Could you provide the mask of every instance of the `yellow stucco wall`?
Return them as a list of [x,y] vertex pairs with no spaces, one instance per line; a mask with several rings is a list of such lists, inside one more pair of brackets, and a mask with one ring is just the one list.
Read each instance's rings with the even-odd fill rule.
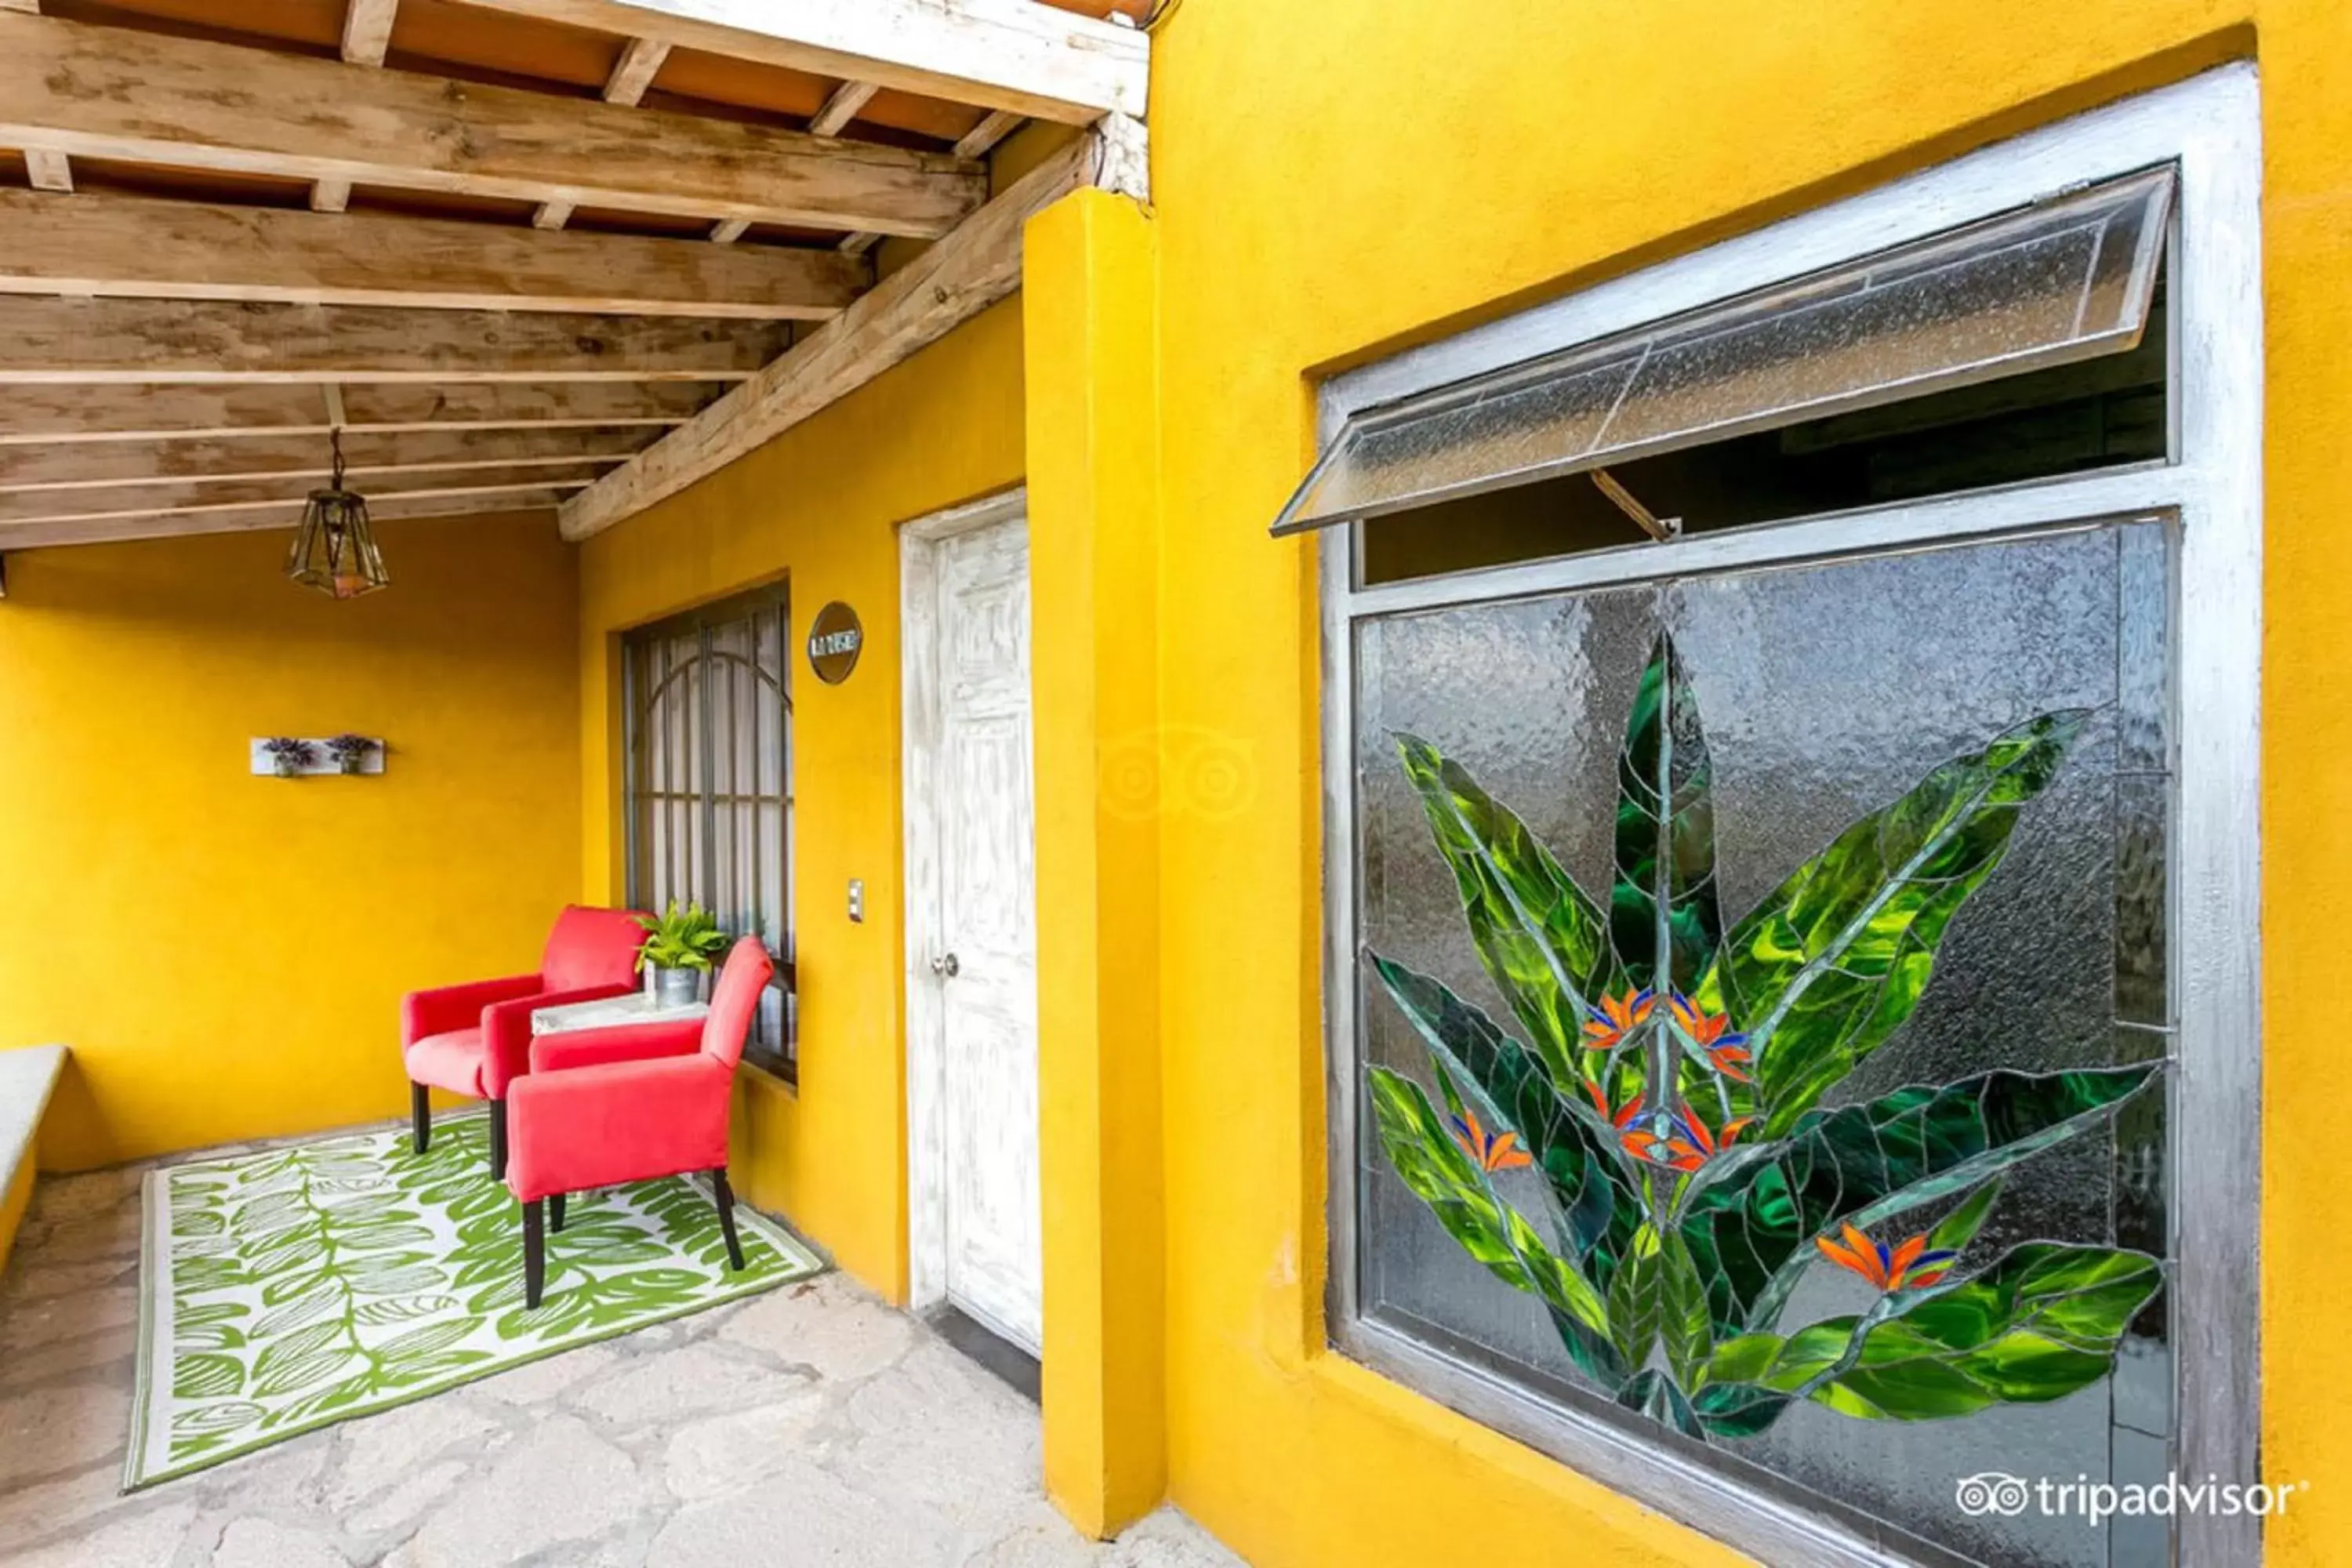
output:
[[[2259,57],[2264,76],[2270,509],[2266,777],[2265,1460],[2272,1479],[2312,1479],[2313,1500],[2269,1530],[2273,1562],[2352,1562],[2352,1510],[2324,1502],[2347,1469],[2326,1394],[2352,1358],[2330,1317],[2347,1283],[2331,1226],[2328,1109],[2334,921],[2352,873],[2336,632],[2350,597],[2327,556],[2329,520],[2352,500],[2352,454],[2333,436],[2352,411],[2336,350],[2352,326],[2352,11],[2330,0],[2093,0],[2065,8],[1995,0],[1963,7],[1875,0],[1838,7],[1664,0],[1636,7],[1502,0],[1468,23],[1458,7],[1190,0],[1159,34],[1153,117],[1155,204],[1148,246],[1059,213],[1034,234],[1054,255],[1030,279],[1095,290],[1032,328],[1026,370],[1015,308],[1004,307],[725,473],[587,546],[582,591],[588,886],[618,892],[611,671],[616,630],[790,571],[798,622],[826,598],[850,598],[866,617],[867,667],[840,689],[800,680],[796,909],[803,986],[803,1082],[797,1093],[747,1078],[737,1155],[754,1199],[792,1214],[856,1273],[896,1296],[906,1288],[895,552],[890,523],[1012,483],[1023,473],[1021,380],[1028,377],[1033,501],[1065,482],[1108,528],[1134,474],[1045,473],[1065,422],[1108,414],[1068,373],[1109,353],[1150,355],[1157,489],[1131,523],[1156,530],[1156,665],[1038,639],[1039,665],[1092,655],[1094,674],[1042,677],[1040,702],[1114,678],[1153,684],[1112,704],[1146,716],[1163,776],[1182,751],[1214,748],[1244,800],[1160,790],[1156,846],[1117,849],[1155,880],[1150,910],[1100,898],[1100,862],[1064,866],[1087,911],[1045,903],[1042,947],[1084,946],[1053,922],[1099,920],[1157,954],[1135,970],[1157,1016],[1123,1038],[1151,1054],[1150,1084],[1123,1091],[1160,1104],[1162,1167],[1150,1193],[1049,1194],[1088,1251],[1047,1259],[1093,1316],[1080,1331],[1048,1322],[1053,1354],[1105,1357],[1061,1422],[1048,1370],[1047,1472],[1084,1523],[1117,1523],[1149,1477],[1255,1562],[1696,1563],[1734,1554],[1322,1349],[1323,1159],[1313,548],[1263,533],[1312,452],[1311,389],[1318,375],[1708,242],[2230,58]],[[1165,1228],[1156,1335],[1099,1288],[1124,1218]],[[1044,1085],[1049,1177],[1057,1142],[1102,1172],[1108,1110],[1100,1076]],[[1093,994],[1048,997],[1048,1023],[1091,1040],[1097,1076],[1118,1043]],[[1041,808],[1087,763],[1087,735],[1040,742]],[[1154,255],[1157,292],[1108,285],[1087,268]],[[1160,1379],[1109,1365],[1141,1336],[1161,1343]],[[1039,589],[1099,570],[1076,553],[1039,564]],[[869,921],[852,928],[839,910],[846,878],[867,879]],[[1117,727],[1097,712],[1093,763]]]
[[[0,1046],[64,1040],[73,1053],[43,1125],[42,1164],[69,1169],[255,1136],[294,1132],[397,1114],[407,1102],[396,1035],[399,994],[413,987],[533,967],[551,919],[579,884],[575,561],[545,516],[392,521],[380,530],[395,586],[356,603],[336,604],[283,578],[284,534],[269,532],[11,553],[0,619],[0,866],[8,935],[0,944]],[[387,737],[392,752],[383,777],[285,782],[247,773],[248,737],[350,731]]]
[[[617,900],[623,895],[615,681],[620,631],[761,582],[789,578],[793,624],[795,821],[792,850],[800,1007],[800,1080],[794,1089],[748,1068],[739,1079],[734,1172],[748,1200],[786,1214],[856,1276],[898,1300],[907,1294],[899,739],[898,545],[895,524],[1018,483],[1024,471],[1020,304],[1002,304],[822,414],[672,500],[588,542],[583,549],[581,642],[586,887]],[[845,684],[825,687],[810,675],[800,645],[814,610],[836,598],[856,607],[866,635],[859,667]],[[866,882],[866,921],[846,919],[846,884],[855,877]]]
[[1161,719],[1172,734],[1209,734],[1247,759],[1259,793],[1246,813],[1171,808],[1161,829],[1160,1083],[1165,1106],[1168,1464],[1172,1497],[1254,1562],[1279,1568],[1330,1563],[1716,1562],[1726,1552],[1318,1348],[1324,1250],[1313,546],[1264,534],[1311,452],[1315,374],[1811,206],[2080,109],[2258,51],[2264,80],[2269,500],[2265,800],[2264,1463],[2273,1480],[2312,1479],[2315,1489],[2268,1534],[2274,1563],[2352,1563],[2352,1449],[2332,1400],[2352,1361],[2339,1310],[2352,1276],[2335,1233],[2333,1104],[2341,1049],[2330,1022],[2352,864],[2343,630],[2352,594],[2335,558],[2352,495],[2352,383],[2341,367],[2352,321],[2352,9],[2338,0],[1975,0],[1975,4],[1501,0],[1485,6],[1187,0],[1158,34],[1152,113],[1162,362]]

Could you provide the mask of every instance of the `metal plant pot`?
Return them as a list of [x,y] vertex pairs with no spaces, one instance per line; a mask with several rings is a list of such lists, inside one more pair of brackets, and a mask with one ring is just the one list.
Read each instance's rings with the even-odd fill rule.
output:
[[687,1005],[698,1002],[702,972],[690,968],[656,968],[651,971],[654,976],[653,994],[656,1005],[664,1007]]

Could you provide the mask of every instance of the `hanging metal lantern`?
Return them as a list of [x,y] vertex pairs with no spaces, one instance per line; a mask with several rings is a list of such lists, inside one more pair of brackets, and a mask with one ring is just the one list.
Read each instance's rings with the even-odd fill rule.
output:
[[332,475],[330,488],[311,491],[289,552],[286,574],[294,580],[340,599],[352,599],[389,585],[390,578],[373,537],[365,499],[343,488],[344,464],[338,428],[331,431]]

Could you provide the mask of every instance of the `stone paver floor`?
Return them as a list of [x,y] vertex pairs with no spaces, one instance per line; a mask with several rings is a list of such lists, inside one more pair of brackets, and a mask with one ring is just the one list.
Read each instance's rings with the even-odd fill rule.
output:
[[1037,1409],[928,1330],[835,1274],[525,1366],[393,1411],[334,1426],[127,1498],[117,1496],[133,1389],[141,1168],[41,1179],[0,1289],[0,1561],[16,1568],[452,1568],[515,1563],[567,1568],[793,1568],[870,1564],[877,1568],[1228,1568],[1237,1561],[1181,1515],[1164,1510],[1108,1546],[1085,1542],[1043,1498]]

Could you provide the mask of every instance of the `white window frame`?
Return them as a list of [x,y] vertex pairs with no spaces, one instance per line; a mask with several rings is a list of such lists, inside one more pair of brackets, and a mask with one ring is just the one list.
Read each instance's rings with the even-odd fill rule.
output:
[[[1328,447],[1349,416],[1965,225],[2085,184],[2170,162],[2180,170],[2171,264],[2173,458],[1945,497],[1415,580],[1362,585],[1359,522],[1321,531],[1326,1042],[1328,1054],[1328,1336],[1338,1351],[1766,1562],[1855,1568],[1889,1562],[1884,1546],[1612,1423],[1555,1404],[1360,1313],[1356,1224],[1359,1099],[1353,624],[1369,616],[1872,551],[2031,532],[2067,520],[2177,519],[2176,698],[2179,731],[2168,908],[2177,1054],[2168,1118],[2178,1474],[2249,1483],[2260,1480],[2260,792],[2263,495],[2263,359],[2259,79],[2244,63],[2074,118],[1843,201],[1331,379],[1319,389],[1320,443]],[[2260,1520],[2198,1514],[2175,1520],[2179,1561],[2205,1568],[2254,1568],[2263,1554]]]

